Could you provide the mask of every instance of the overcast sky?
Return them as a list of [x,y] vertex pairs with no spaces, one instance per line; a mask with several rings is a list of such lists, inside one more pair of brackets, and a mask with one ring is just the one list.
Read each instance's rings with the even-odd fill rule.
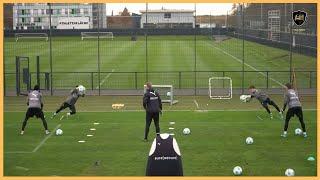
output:
[[[229,11],[231,10],[232,4],[233,3],[197,3],[196,5],[196,9],[197,15],[209,15],[210,13],[213,15],[217,15],[226,14],[228,10]],[[117,15],[124,10],[126,6],[130,13],[136,13],[140,14],[139,10],[145,10],[146,8],[146,4],[144,3],[110,3],[106,4],[107,11],[107,15],[111,15],[113,10],[113,15]],[[148,5],[148,9],[152,10],[164,8],[167,9],[177,9],[194,10],[196,4],[192,3],[149,3]]]

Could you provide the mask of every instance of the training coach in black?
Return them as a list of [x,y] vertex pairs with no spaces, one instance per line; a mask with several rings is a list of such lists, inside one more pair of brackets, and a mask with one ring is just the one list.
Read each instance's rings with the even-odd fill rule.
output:
[[143,97],[143,106],[146,111],[146,119],[145,134],[144,141],[148,141],[148,136],[150,125],[153,118],[156,130],[156,134],[158,135],[160,134],[159,119],[159,114],[162,113],[162,106],[161,99],[158,92],[157,92],[152,88],[152,84],[151,82],[147,82],[146,87],[146,91]]

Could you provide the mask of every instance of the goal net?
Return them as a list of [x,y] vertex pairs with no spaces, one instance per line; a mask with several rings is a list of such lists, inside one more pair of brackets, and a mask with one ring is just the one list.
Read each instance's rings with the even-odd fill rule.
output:
[[[174,100],[174,95],[173,86],[171,85],[152,85],[153,89],[159,93],[162,101],[164,103],[170,103],[170,105],[174,105],[174,104],[178,103],[178,100]],[[146,85],[144,85],[144,94],[146,91]]]
[[213,77],[209,78],[209,97],[212,99],[231,99],[232,97],[232,79],[229,77]]
[[45,41],[48,41],[48,34],[46,33],[15,33],[15,38],[16,42],[20,39],[45,39]]
[[112,39],[113,41],[114,35],[113,37],[113,32],[81,32],[81,40],[88,39],[97,39],[99,35],[99,38]]

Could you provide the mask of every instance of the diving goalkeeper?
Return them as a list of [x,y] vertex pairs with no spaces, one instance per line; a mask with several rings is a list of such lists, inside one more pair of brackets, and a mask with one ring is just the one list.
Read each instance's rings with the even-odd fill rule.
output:
[[77,85],[76,88],[72,89],[69,96],[67,98],[62,104],[56,111],[53,115],[52,118],[56,116],[59,112],[67,108],[69,108],[71,112],[68,112],[67,114],[68,116],[76,114],[76,111],[75,104],[80,96],[83,97],[85,96],[85,90],[84,86],[80,85]]
[[266,110],[270,116],[271,120],[273,117],[273,116],[268,106],[269,105],[273,106],[279,113],[279,114],[282,120],[283,119],[283,115],[281,110],[279,108],[275,103],[275,102],[271,100],[267,94],[255,88],[255,86],[251,85],[249,88],[249,92],[251,96],[251,98],[249,100],[252,98],[256,98]]

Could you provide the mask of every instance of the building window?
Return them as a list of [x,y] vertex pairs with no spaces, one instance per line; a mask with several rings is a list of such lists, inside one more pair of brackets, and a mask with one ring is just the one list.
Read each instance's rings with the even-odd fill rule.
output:
[[24,15],[25,15],[25,10],[21,10],[21,14]]
[[41,22],[41,18],[40,17],[36,17],[34,20],[34,22]]
[[24,23],[25,22],[25,18],[21,18],[21,22]]
[[76,9],[71,9],[71,14],[76,14]]
[[164,13],[164,18],[171,18],[171,13]]

